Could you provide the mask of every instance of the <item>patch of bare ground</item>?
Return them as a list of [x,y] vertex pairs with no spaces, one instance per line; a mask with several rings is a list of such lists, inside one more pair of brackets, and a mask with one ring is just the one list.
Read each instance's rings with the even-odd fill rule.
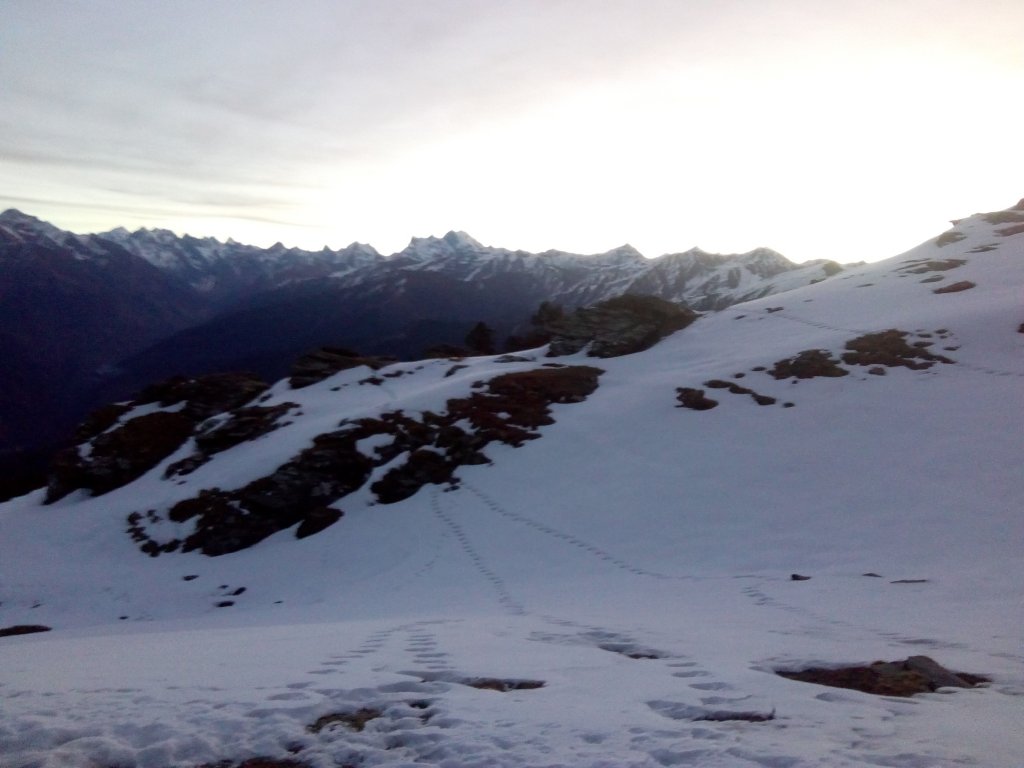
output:
[[965,291],[977,286],[976,284],[970,281],[961,281],[939,288],[933,289],[933,293],[938,294],[945,294]]
[[938,237],[935,242],[938,247],[941,247],[961,241],[967,237],[956,230],[949,230]]
[[931,272],[942,271],[946,271],[957,268],[967,263],[965,259],[950,258],[941,260],[925,259],[912,260],[907,262],[907,266],[901,267],[898,271],[904,272],[908,274],[925,274]]
[[775,404],[777,402],[776,398],[759,394],[753,390],[735,383],[723,380],[710,380],[704,382],[704,386],[714,389],[725,389],[733,394],[748,395],[759,405],[763,406]]
[[1024,212],[1016,209],[1007,210],[989,213],[984,215],[983,219],[987,222],[994,225],[1024,223]]
[[828,686],[851,689],[882,696],[907,697],[948,687],[969,688],[985,682],[989,682],[988,678],[975,674],[950,671],[927,656],[912,656],[904,660],[891,662],[877,661],[871,664],[832,668],[811,668],[800,670],[777,670],[777,674],[788,679]]
[[712,409],[718,405],[718,401],[709,398],[705,396],[705,390],[696,388],[684,387],[676,388],[677,399],[681,405],[676,406],[700,411]]
[[838,365],[838,360],[832,358],[829,350],[817,349],[802,351],[793,357],[777,361],[768,373],[778,380],[790,378],[805,379],[820,377],[840,377],[848,375],[848,371]]
[[1016,224],[1018,225],[1002,228],[995,232],[1000,236],[1006,237],[1018,234],[1024,233],[1024,224]]
[[912,345],[907,342],[908,332],[896,329],[888,330],[864,335],[846,342],[845,347],[847,351],[842,354],[842,361],[848,365],[897,367],[905,367],[915,370],[924,370],[939,362],[947,364],[954,363],[950,358],[927,351],[927,347],[933,344],[928,341],[918,341]]

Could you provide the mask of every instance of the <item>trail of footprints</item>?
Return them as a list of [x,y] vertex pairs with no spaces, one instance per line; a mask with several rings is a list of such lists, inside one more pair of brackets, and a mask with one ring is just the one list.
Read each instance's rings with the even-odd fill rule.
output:
[[525,615],[525,608],[511,596],[503,579],[490,569],[473,546],[463,528],[449,515],[442,508],[439,501],[437,492],[433,492],[430,497],[431,505],[435,514],[453,533],[459,545],[469,558],[475,568],[493,587],[496,593],[499,604],[509,613],[513,615]]
[[559,540],[568,545],[584,551],[621,570],[640,576],[663,580],[691,580],[698,577],[684,575],[674,576],[650,570],[630,563],[614,556],[602,549],[574,535],[559,530],[520,513],[511,511],[497,503],[494,499],[478,489],[463,481],[461,486],[474,494],[492,511],[501,516],[527,526],[548,536]]

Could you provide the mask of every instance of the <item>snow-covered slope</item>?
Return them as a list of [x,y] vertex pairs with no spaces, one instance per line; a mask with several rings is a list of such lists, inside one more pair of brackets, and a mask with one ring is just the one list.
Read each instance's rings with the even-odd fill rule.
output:
[[[1024,750],[1024,630],[1023,410],[1024,372],[1024,209],[964,219],[949,233],[897,257],[704,317],[646,352],[619,358],[480,358],[351,368],[300,390],[279,381],[259,405],[293,404],[273,432],[214,454],[193,472],[164,478],[167,467],[195,452],[191,441],[133,483],[95,498],[80,491],[44,506],[42,491],[0,506],[0,626],[42,623],[55,631],[0,640],[0,764],[14,766],[192,766],[264,755],[322,768],[344,765],[547,766],[1018,766]],[[549,363],[600,367],[599,386],[583,400],[552,405],[552,422],[520,447],[493,442],[482,449],[491,463],[459,466],[456,485],[426,485],[408,499],[385,505],[370,485],[410,457],[400,452],[334,505],[346,515],[318,534],[299,540],[289,529],[220,558],[177,552],[146,558],[126,533],[128,515],[138,511],[150,536],[186,536],[194,522],[169,523],[167,509],[206,488],[231,492],[273,472],[340,424],[393,412],[442,414],[502,374],[546,368]],[[773,670],[899,658],[925,653],[948,667],[991,677],[986,686],[900,699],[807,684],[778,677]],[[827,350],[833,375],[799,379],[785,375],[807,350]],[[701,389],[719,405],[706,411],[679,407],[679,388]],[[389,441],[380,435],[357,442],[368,459]],[[905,332],[903,348],[872,335],[889,329]]]

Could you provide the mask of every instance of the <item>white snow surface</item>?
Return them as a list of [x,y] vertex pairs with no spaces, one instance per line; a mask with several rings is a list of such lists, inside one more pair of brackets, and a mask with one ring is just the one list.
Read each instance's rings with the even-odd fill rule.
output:
[[[382,386],[359,385],[367,369],[349,370],[301,391],[277,383],[265,404],[296,402],[289,426],[219,454],[192,475],[164,481],[163,467],[189,453],[187,447],[129,486],[93,499],[81,493],[44,507],[40,491],[0,506],[0,625],[45,624],[50,633],[0,638],[0,764],[7,768],[170,768],[261,756],[290,757],[309,766],[766,766],[1015,767],[1024,760],[1024,471],[1024,234],[1000,237],[986,220],[972,216],[956,226],[966,239],[940,248],[934,243],[816,284],[710,314],[644,353],[608,360],[559,358],[604,369],[599,388],[584,403],[554,406],[555,423],[522,447],[488,446],[493,464],[460,468],[457,491],[429,485],[407,501],[384,506],[362,491],[338,501],[346,515],[326,531],[299,541],[287,530],[243,552],[215,558],[192,553],[146,557],[124,533],[129,512],[168,506],[208,487],[236,488],[271,471],[342,420],[397,409],[442,411],[447,398],[467,396],[474,381],[551,362],[537,349],[525,363],[475,357],[451,377],[449,360],[398,364]],[[933,349],[955,360],[923,371],[893,368],[881,377],[854,366],[849,377],[782,382],[754,369],[814,347],[838,352],[855,335],[889,328],[932,334]],[[985,674],[991,684],[899,699],[786,680],[773,670],[904,658],[926,653],[951,669]],[[675,390],[739,374],[739,383],[780,402],[763,408],[747,396],[707,390],[721,405],[701,412],[676,407]],[[382,712],[359,732],[339,722],[311,731],[319,717],[363,708]],[[500,692],[463,685],[476,678],[544,681],[544,687]],[[950,271],[908,275],[906,261],[966,258]],[[775,713],[765,722],[700,720],[722,712]],[[977,284],[968,291],[936,295],[932,289],[965,279]]]

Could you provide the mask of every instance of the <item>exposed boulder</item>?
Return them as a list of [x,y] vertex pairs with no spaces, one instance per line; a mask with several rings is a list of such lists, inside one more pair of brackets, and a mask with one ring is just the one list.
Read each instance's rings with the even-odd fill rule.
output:
[[552,335],[548,356],[557,356],[573,354],[588,346],[588,356],[603,358],[620,356],[645,350],[664,337],[691,324],[699,315],[691,310],[653,296],[623,295],[600,303],[592,307],[578,309],[570,315],[553,318],[544,329]]

